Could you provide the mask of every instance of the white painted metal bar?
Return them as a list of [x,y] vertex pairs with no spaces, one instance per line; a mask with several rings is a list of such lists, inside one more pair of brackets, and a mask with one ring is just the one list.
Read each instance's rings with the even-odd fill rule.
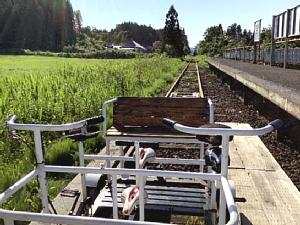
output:
[[[84,167],[85,166],[84,161],[84,148],[82,140],[81,142],[80,140],[78,144],[79,152],[79,162],[81,167]],[[86,178],[85,174],[81,173],[80,176],[81,174],[81,181],[82,189],[83,199],[84,201],[87,197],[86,182]]]
[[[136,141],[134,144],[135,148],[135,169],[141,169],[143,168],[139,168],[140,155],[139,150],[139,142]],[[141,177],[138,175],[136,175],[136,187],[139,187],[139,180],[141,180]]]
[[[237,225],[238,223],[238,212],[236,207],[235,204],[232,194],[227,178],[222,176],[221,179],[221,183],[222,189],[224,192],[226,200],[227,207],[229,211],[230,216],[230,220],[228,221],[227,225]],[[226,215],[226,212],[225,213]],[[221,222],[220,223],[221,225]]]
[[118,219],[118,207],[117,192],[117,177],[114,173],[114,175],[112,175],[112,191],[113,207],[113,219]]
[[[172,158],[155,158],[153,162],[154,163],[163,163],[182,164],[201,165],[205,165],[205,160],[201,159],[190,159]],[[108,155],[110,156],[104,155],[84,155],[84,159],[95,160],[109,160],[128,161],[134,161],[136,160],[132,157],[124,156],[114,156]],[[202,153],[202,157],[203,159],[204,151],[204,145],[202,150],[202,147],[201,149]]]
[[145,183],[143,177],[144,176],[139,176],[140,180],[139,178],[139,219],[140,221],[144,221],[145,214],[144,211],[144,206],[145,202],[144,197],[145,199],[144,191]]
[[219,224],[225,224],[226,222],[226,210],[225,206],[226,206],[225,194],[223,189],[221,187],[220,189],[220,198],[219,203],[220,201],[219,206]]
[[24,186],[30,181],[36,177],[42,170],[40,167],[37,167],[36,169],[32,171],[22,178],[15,183],[2,193],[0,195],[0,205],[12,195],[15,193]]
[[274,130],[274,127],[270,124],[262,128],[258,128],[251,130],[234,129],[214,128],[198,128],[185,126],[177,123],[175,123],[174,126],[175,129],[184,133],[192,134],[205,135],[224,135],[249,136],[253,136],[262,135],[270,132]]
[[[166,163],[179,164],[183,164],[200,165],[205,165],[205,160],[203,159],[188,159],[172,158],[155,158],[154,163]],[[204,150],[203,151],[204,153]]]
[[8,122],[7,123],[7,124],[10,129],[17,130],[23,130],[42,131],[62,131],[76,129],[76,128],[80,128],[86,125],[86,121],[85,120],[77,122],[66,124],[56,125],[52,125],[34,124],[18,124],[13,122],[17,119],[17,116],[12,116]]
[[106,138],[107,124],[107,105],[108,105],[116,101],[117,101],[118,98],[114,98],[114,99],[109,100],[103,103],[102,108],[102,116],[104,117],[105,121],[102,123],[103,127],[103,137]]
[[220,180],[221,175],[219,174],[212,174],[193,172],[170,171],[156,170],[130,169],[109,168],[105,168],[101,169],[96,167],[87,167],[81,168],[83,167],[69,166],[55,166],[45,165],[43,168],[44,171],[50,172],[54,172],[77,173],[84,173],[109,174],[113,175],[114,174],[118,175],[122,174],[127,175],[135,175],[152,176],[169,177],[192,178],[197,178],[205,180]]
[[221,166],[221,175],[227,178],[228,176],[228,160],[229,144],[229,135],[223,135],[222,138],[222,154],[221,163],[222,161]]
[[[110,154],[110,141],[106,140],[106,156],[109,156]],[[106,165],[104,165],[108,168],[110,168],[110,159],[106,159]],[[109,174],[107,177],[109,184],[111,182],[111,178]],[[104,134],[104,131],[103,132]]]
[[217,209],[216,202],[216,186],[215,182],[211,182],[211,207],[210,205],[211,209]]
[[[42,208],[44,213],[49,213],[48,196],[46,179],[46,175],[45,171],[42,170],[38,175],[39,186],[40,190],[40,195],[42,202]],[[38,130],[34,130],[34,138],[36,154],[37,166],[43,168],[45,164],[44,156],[42,151],[41,132]]]
[[[222,138],[222,146],[221,171],[221,175],[227,179],[228,173],[228,157],[229,139],[229,135],[223,135]],[[220,187],[219,213],[219,223],[221,224],[225,224],[226,220],[226,204],[225,193],[223,189],[221,188]]]
[[[106,142],[106,155],[110,155],[110,140],[106,138],[107,124],[107,105],[108,105],[116,101],[117,101],[118,98],[114,98],[114,99],[109,100],[103,103],[102,108],[102,115],[104,118],[104,122],[102,123],[103,133],[103,138],[105,138]],[[106,167],[110,167],[110,161],[108,158],[106,161]],[[108,182],[111,182],[111,178],[109,174],[108,177]]]
[[[203,172],[203,165],[205,165],[205,160],[203,160],[204,154],[204,143],[201,142],[200,147],[200,154],[199,158],[200,158],[199,162],[200,166],[199,171],[202,172]],[[200,161],[201,159],[201,163]]]
[[[211,202],[210,201],[211,206],[210,204],[211,209],[216,210],[217,210],[216,199],[216,186],[214,181],[212,181],[210,182],[211,186],[211,200],[210,198]],[[212,212],[211,215],[212,213],[211,219],[212,225],[215,225],[216,223],[216,214],[213,210]]]
[[4,218],[5,221],[17,220],[20,221],[27,221],[29,222],[34,221],[38,221],[44,223],[62,224],[83,225],[93,225],[97,224],[106,225],[161,225],[161,223],[148,222],[134,221],[121,220],[111,219],[98,218],[92,217],[70,216],[66,215],[48,214],[34,213],[19,211],[13,211],[0,209],[0,218]]

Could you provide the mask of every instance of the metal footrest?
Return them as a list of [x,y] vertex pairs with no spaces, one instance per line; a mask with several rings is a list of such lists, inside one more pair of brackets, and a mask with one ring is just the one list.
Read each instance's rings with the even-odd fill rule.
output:
[[[144,207],[145,207],[145,214],[147,210],[154,210],[167,211],[172,214],[173,213],[177,213],[187,215],[191,215],[204,216],[204,209],[207,202],[207,195],[205,187],[198,188],[201,184],[195,187],[195,183],[187,183],[184,186],[181,181],[178,187],[176,182],[166,182],[161,185],[156,185],[160,182],[156,181],[147,181],[145,188],[148,194],[148,200]],[[101,192],[95,202],[94,208],[113,207],[112,192],[112,187],[105,187]],[[120,197],[124,189],[135,185],[132,180],[128,180],[128,182],[119,180],[117,184],[117,196],[118,208],[123,208],[123,204]]]

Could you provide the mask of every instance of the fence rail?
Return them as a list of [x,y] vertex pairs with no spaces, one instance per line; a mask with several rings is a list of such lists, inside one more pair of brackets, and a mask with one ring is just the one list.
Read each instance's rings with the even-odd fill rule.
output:
[[[253,61],[254,59],[254,52],[253,50],[245,49],[246,50],[240,49],[235,50],[229,49],[231,50],[225,50],[223,53],[223,58],[241,60],[249,61]],[[287,63],[292,64],[300,64],[300,48],[289,48],[288,51]],[[261,48],[260,51],[256,50],[256,59],[261,62],[268,64],[270,64],[271,56],[271,51],[272,50],[268,49]],[[283,48],[281,49],[275,49],[274,55],[275,61],[275,63],[279,64],[283,64],[284,62],[284,53],[285,49]]]

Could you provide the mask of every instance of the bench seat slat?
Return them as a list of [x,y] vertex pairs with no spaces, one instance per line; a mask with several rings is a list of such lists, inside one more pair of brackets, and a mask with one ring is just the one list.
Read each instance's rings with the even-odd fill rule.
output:
[[[114,116],[113,122],[114,126],[118,128],[128,126],[148,126],[143,128],[146,130],[150,127],[156,127],[160,130],[164,130],[164,125],[163,127],[162,121],[164,117],[134,117],[118,116]],[[183,117],[167,116],[167,118],[174,120],[181,124],[188,126],[192,126],[195,127],[208,123],[208,116],[203,118],[202,116],[194,117]]]
[[120,106],[121,108],[122,106],[126,107],[130,105],[132,107],[138,107],[148,105],[146,106],[153,107],[157,107],[164,106],[169,107],[178,108],[186,107],[191,108],[208,107],[208,102],[206,98],[176,98],[156,97],[118,97],[118,100],[114,103],[114,107]]
[[208,107],[194,108],[181,107],[176,108],[164,107],[150,107],[146,105],[145,106],[135,107],[130,106],[126,107],[118,107],[114,108],[114,116],[123,115],[125,115],[129,117],[142,116],[167,116],[165,115],[174,116],[191,116],[189,117],[202,115],[204,116],[208,116],[209,114],[209,109]]

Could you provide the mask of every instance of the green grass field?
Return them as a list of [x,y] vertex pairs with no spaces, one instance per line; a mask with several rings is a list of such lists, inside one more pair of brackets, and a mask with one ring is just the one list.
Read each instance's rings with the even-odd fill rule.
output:
[[0,76],[13,75],[19,75],[25,73],[43,73],[43,72],[47,73],[50,71],[57,70],[69,64],[71,65],[86,66],[90,66],[97,65],[103,61],[107,61],[109,60],[94,59],[90,59],[68,58],[57,57],[35,56],[6,56],[0,55]]
[[[0,194],[35,167],[35,156],[28,147],[34,148],[34,141],[32,132],[16,131],[22,138],[24,142],[14,138],[8,138],[10,132],[4,125],[8,117],[13,114],[18,116],[18,123],[30,123],[34,121],[40,124],[59,124],[78,121],[90,117],[101,115],[102,104],[107,100],[120,96],[161,96],[167,91],[186,64],[186,62],[161,56],[156,56],[152,58],[120,59],[111,60],[93,59],[82,59],[36,56],[0,56],[0,122]],[[47,164],[60,165],[62,161],[72,165],[78,165],[78,151],[76,143],[69,141],[61,141],[56,143],[57,138],[62,137],[61,133],[42,132],[43,144],[47,150],[46,157]],[[39,194],[36,190],[37,182],[34,180],[4,203],[1,207],[18,210],[40,211],[41,204],[39,198]],[[97,138],[85,141],[85,151],[96,153],[104,142],[100,134]],[[61,190],[65,178],[48,181],[50,190]],[[50,143],[55,143],[52,148],[48,149]],[[52,191],[50,198],[58,193]],[[112,109],[107,112],[111,117]],[[112,119],[108,118],[108,124]]]

